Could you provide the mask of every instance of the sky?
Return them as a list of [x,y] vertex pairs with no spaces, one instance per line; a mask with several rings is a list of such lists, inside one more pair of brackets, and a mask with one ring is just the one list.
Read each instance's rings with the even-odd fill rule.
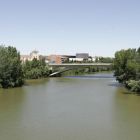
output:
[[53,54],[62,55],[74,55],[77,53],[89,53],[90,56],[114,57],[115,52],[123,49],[134,48],[138,48],[140,45],[140,0],[0,0],[0,45],[11,46],[16,47],[20,54],[24,54],[29,55],[34,49],[38,50],[40,55],[49,55]]

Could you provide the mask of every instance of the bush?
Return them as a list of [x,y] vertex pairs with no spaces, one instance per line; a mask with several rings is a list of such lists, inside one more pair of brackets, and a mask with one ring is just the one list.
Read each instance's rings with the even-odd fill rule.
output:
[[138,92],[140,91],[140,79],[139,81],[131,80],[127,82],[126,83],[126,87],[128,87],[131,91]]
[[0,83],[0,88],[1,90],[2,86]]
[[26,71],[26,75],[25,73],[27,79],[36,79],[41,78],[42,74],[41,76],[41,71],[39,69],[35,68],[30,71]]

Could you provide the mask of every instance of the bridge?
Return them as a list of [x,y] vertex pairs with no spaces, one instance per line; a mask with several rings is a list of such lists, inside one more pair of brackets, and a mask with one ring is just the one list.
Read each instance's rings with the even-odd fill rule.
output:
[[53,76],[66,71],[73,69],[85,67],[105,67],[109,68],[111,64],[112,63],[68,63],[58,64],[54,64],[50,63],[49,66],[52,67],[63,67],[63,69],[59,70],[61,71],[55,72],[53,73],[48,76]]

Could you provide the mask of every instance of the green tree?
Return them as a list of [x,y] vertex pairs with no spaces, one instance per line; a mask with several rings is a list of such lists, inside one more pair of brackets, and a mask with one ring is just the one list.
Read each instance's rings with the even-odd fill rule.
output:
[[20,54],[15,47],[11,47],[11,46],[6,47],[1,45],[0,48],[0,60],[1,58],[0,65],[0,83],[3,88],[14,87],[22,86],[24,83],[24,77],[23,73],[22,68],[20,57]]
[[69,63],[70,61],[69,62],[69,58],[68,56],[67,60],[66,60],[62,63]]
[[23,65],[23,69],[25,76],[26,79],[32,79],[45,78],[49,76],[49,67],[47,63],[46,65],[45,58],[44,56],[41,60],[38,60],[35,58],[31,61],[26,60],[24,64]]
[[125,80],[127,81],[131,79],[132,80],[138,80],[140,78],[138,74],[140,70],[140,65],[138,63],[134,63],[130,61],[128,61],[126,65],[126,70],[125,68],[126,73],[126,77]]
[[140,46],[137,51],[139,54],[140,52]]
[[31,68],[39,68],[39,60],[36,59],[38,58],[33,58],[33,60],[31,62]]
[[129,49],[125,51],[119,51],[115,53],[115,58],[113,63],[111,67],[115,70],[114,75],[114,77],[115,75],[117,79],[120,83],[121,82],[125,81],[125,77],[123,77],[123,79],[118,76],[123,76],[121,75],[126,74],[126,69],[125,71],[127,63],[127,62],[129,59],[131,55],[131,50]]
[[28,69],[30,72],[31,68],[31,61],[27,61],[29,60],[27,58],[24,64],[27,71]]
[[45,63],[46,58],[44,56],[40,61],[40,62],[44,69],[45,65],[46,67],[46,61]]
[[140,90],[140,47],[138,50],[134,49],[129,49],[125,51],[120,51],[115,53],[115,57],[113,62],[112,67],[115,71],[115,73],[114,73],[116,77],[116,79],[120,82],[124,82],[126,86],[127,87],[131,90],[137,92],[139,92]]
[[98,62],[98,58],[96,58],[95,60],[96,64]]

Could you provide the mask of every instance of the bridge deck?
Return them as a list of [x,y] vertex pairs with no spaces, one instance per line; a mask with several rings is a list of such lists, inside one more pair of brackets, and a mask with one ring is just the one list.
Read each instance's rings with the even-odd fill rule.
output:
[[52,73],[52,74],[49,75],[52,76],[53,76],[68,70],[75,69],[75,68],[88,67],[92,66],[93,67],[97,66],[100,67],[110,67],[111,63],[64,63],[62,64],[49,64],[49,66],[54,67],[65,67],[65,68],[60,70],[60,71]]
[[110,63],[64,63],[62,64],[49,64],[49,66],[56,67],[65,67],[78,66],[86,66],[84,67],[89,66],[103,66],[101,67],[105,66],[109,66],[112,64]]

